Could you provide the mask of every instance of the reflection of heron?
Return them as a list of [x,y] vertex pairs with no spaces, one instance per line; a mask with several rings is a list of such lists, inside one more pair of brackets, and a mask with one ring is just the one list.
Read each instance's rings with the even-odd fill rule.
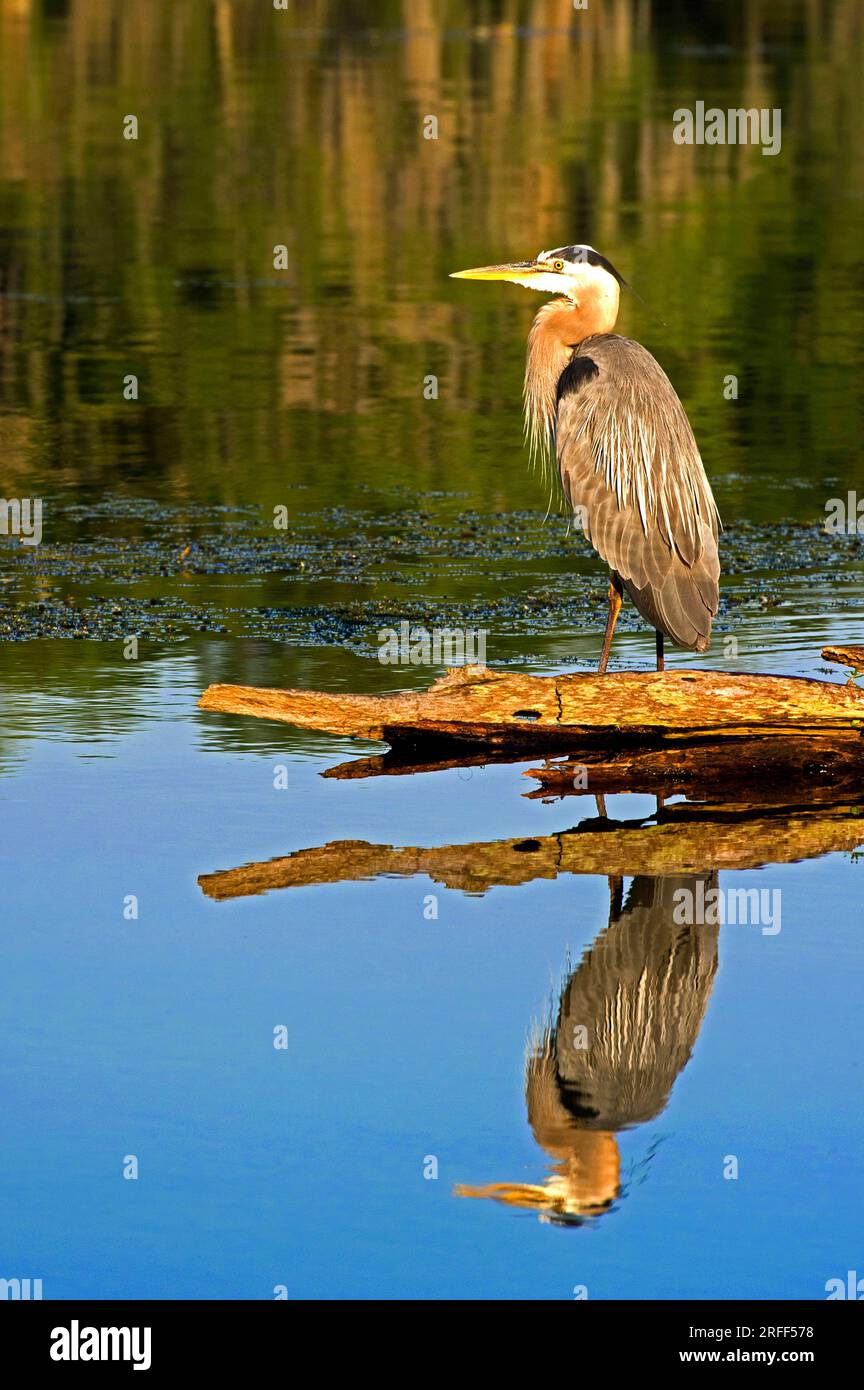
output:
[[551,1175],[542,1184],[496,1183],[481,1187],[456,1186],[457,1195],[492,1198],[509,1205],[535,1210],[545,1219],[570,1224],[608,1210],[621,1191],[620,1160],[616,1132],[654,1119],[666,1106],[674,1082],[691,1055],[708,1002],[717,965],[717,926],[677,926],[673,919],[676,891],[716,886],[716,874],[635,878],[622,909],[620,880],[613,880],[609,925],[588,950],[562,990],[556,1023],[545,1028],[530,1049],[526,1066],[526,1105],[535,1140],[555,1162]]
[[591,544],[610,567],[609,609],[599,671],[605,672],[624,587],[641,615],[656,629],[657,670],[663,669],[663,634],[679,647],[704,651],[709,648],[712,616],[718,611],[718,514],[690,424],[674,388],[653,356],[640,344],[613,333],[623,281],[609,261],[588,246],[574,245],[540,253],[535,260],[455,272],[457,278],[509,281],[559,297],[544,305],[536,316],[529,338],[524,393],[527,429],[533,452],[555,447],[564,492]]

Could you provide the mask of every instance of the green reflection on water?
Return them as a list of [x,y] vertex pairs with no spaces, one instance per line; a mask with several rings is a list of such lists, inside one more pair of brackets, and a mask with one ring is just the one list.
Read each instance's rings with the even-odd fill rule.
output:
[[[303,484],[310,503],[367,501],[388,510],[394,487],[457,490],[491,510],[543,504],[520,451],[519,392],[524,334],[537,302],[520,289],[476,290],[447,281],[449,269],[582,238],[605,249],[655,309],[654,318],[630,299],[621,324],[659,354],[688,406],[725,515],[813,519],[836,480],[855,484],[861,413],[860,369],[864,308],[858,265],[864,224],[860,107],[864,30],[858,3],[701,5],[698,20],[683,7],[621,3],[575,12],[569,0],[501,0],[496,5],[416,0],[371,6],[378,27],[361,28],[353,4],[318,0],[286,13],[250,0],[175,5],[168,0],[87,0],[61,7],[19,2],[2,6],[0,149],[4,489],[61,488],[85,499],[112,489],[162,498],[273,506]],[[774,159],[742,147],[675,146],[671,113],[696,102],[782,108],[783,146]],[[122,380],[131,371],[140,377],[139,403],[123,402]],[[421,382],[428,372],[440,377],[440,400],[424,401]],[[139,140],[121,138],[126,113],[139,116]],[[739,401],[723,400],[723,377],[739,376]],[[422,139],[423,116],[437,113],[439,139]],[[273,270],[273,246],[287,246],[288,270]]]

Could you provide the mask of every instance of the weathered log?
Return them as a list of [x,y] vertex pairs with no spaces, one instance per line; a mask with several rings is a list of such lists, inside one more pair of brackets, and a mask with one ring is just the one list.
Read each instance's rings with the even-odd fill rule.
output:
[[843,645],[839,646],[831,645],[822,649],[822,655],[823,659],[843,665],[851,669],[854,674],[864,673],[864,647]]
[[[678,741],[673,746],[641,747],[627,746],[620,752],[589,745],[565,757],[552,754],[543,767],[526,769],[523,776],[535,778],[557,795],[590,792],[599,793],[686,790],[689,796],[713,797],[722,786],[756,801],[774,798],[779,791],[806,784],[813,789],[823,787],[832,793],[843,787],[854,793],[864,783],[864,737],[853,743],[817,736],[796,740],[766,736],[723,740]],[[526,749],[460,749],[441,744],[416,749],[399,744],[386,753],[348,760],[322,771],[322,778],[350,780],[458,769],[525,761]],[[543,796],[544,791],[531,791],[529,797]]]
[[808,787],[808,795],[834,797],[842,790],[855,795],[864,783],[864,737],[851,744],[816,734],[807,738],[781,740],[768,736],[734,739],[724,742],[679,744],[673,747],[627,749],[614,755],[592,748],[566,758],[548,759],[544,766],[526,769],[523,775],[539,780],[542,790],[530,792],[529,796],[630,792],[686,791],[689,797],[713,799],[720,788],[733,788],[752,804],[773,800],[784,789]]
[[590,747],[648,747],[769,737],[774,741],[817,738],[844,754],[857,754],[864,725],[864,693],[856,687],[800,678],[690,670],[658,672],[580,673],[541,677],[468,666],[452,670],[425,691],[373,696],[222,685],[211,685],[198,702],[202,709],[259,716],[336,734],[417,747],[444,743],[464,747],[533,751]]
[[229,899],[286,888],[371,879],[381,876],[426,876],[447,887],[478,895],[497,885],[515,886],[565,873],[616,876],[673,874],[720,869],[753,869],[768,863],[789,862],[857,848],[864,840],[864,806],[844,801],[834,805],[802,803],[768,806],[677,803],[660,809],[652,820],[621,823],[596,816],[572,829],[540,837],[429,847],[401,847],[357,841],[336,841],[271,860],[199,876],[201,890],[213,899]]
[[417,748],[397,742],[395,747],[382,754],[348,760],[323,770],[320,775],[325,779],[346,780],[358,780],[378,776],[411,775],[418,773],[477,767],[516,762],[526,757],[526,750],[486,749],[474,745],[472,749],[438,743],[428,747]]

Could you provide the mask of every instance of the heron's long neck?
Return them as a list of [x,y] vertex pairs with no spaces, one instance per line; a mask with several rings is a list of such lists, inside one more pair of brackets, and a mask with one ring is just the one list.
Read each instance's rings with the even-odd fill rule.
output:
[[578,304],[566,298],[555,299],[545,304],[536,315],[529,336],[523,396],[526,430],[532,456],[543,453],[553,443],[557,410],[557,393],[559,378],[571,359],[574,347],[593,334],[611,332],[617,316],[617,284],[614,306],[604,300]]

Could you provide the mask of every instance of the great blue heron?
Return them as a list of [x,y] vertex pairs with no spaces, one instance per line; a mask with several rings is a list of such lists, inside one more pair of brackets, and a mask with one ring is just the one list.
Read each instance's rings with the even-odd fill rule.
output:
[[706,652],[719,598],[718,513],[689,421],[674,388],[655,358],[639,343],[614,333],[623,279],[607,259],[587,245],[573,245],[539,253],[535,260],[456,271],[453,278],[510,281],[557,297],[539,309],[529,336],[524,388],[526,431],[533,454],[555,451],[564,492],[589,541],[611,569],[608,614],[599,671],[605,673],[624,588],[640,613],[656,630],[657,670],[663,670],[663,634],[679,647]]

